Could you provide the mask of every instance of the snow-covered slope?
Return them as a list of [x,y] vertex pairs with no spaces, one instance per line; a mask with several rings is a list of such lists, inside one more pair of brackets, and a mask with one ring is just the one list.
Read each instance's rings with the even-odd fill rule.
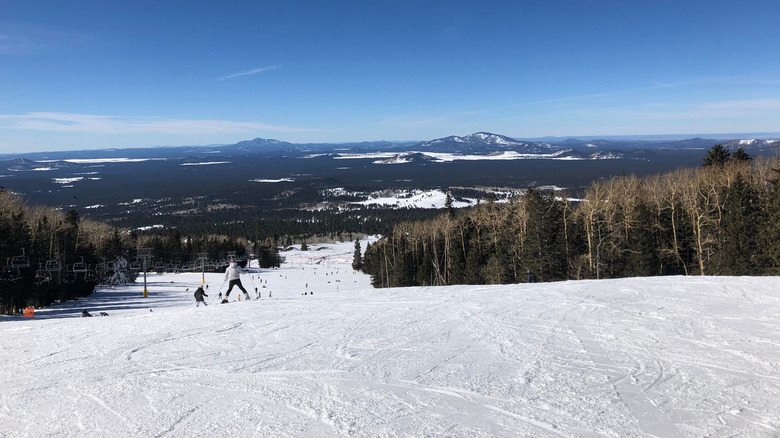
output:
[[[370,289],[367,278],[351,270],[353,242],[284,253],[288,262],[280,269],[245,272],[244,285],[262,292],[262,299],[195,308],[192,292],[201,280],[200,274],[149,276],[149,298],[142,298],[142,284],[101,291],[87,299],[36,312],[35,318],[0,317],[0,436],[6,437],[193,437],[234,436],[277,437],[372,436],[565,437],[778,436],[780,432],[780,301],[777,278],[672,277],[511,285]],[[223,281],[221,274],[207,274],[209,300],[214,299]],[[83,307],[95,315],[107,311],[108,317],[79,318]]]

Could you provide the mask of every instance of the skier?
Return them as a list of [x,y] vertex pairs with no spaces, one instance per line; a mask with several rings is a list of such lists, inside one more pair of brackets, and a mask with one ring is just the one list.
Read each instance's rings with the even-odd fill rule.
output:
[[229,294],[234,286],[237,286],[244,294],[246,299],[250,299],[248,293],[242,284],[240,279],[241,269],[239,265],[234,261],[236,260],[231,260],[225,274],[225,280],[229,280],[229,286],[227,291],[225,294],[225,298],[222,302],[224,303],[228,301]]
[[82,312],[81,316],[84,317],[92,317],[92,315],[88,312],[87,311],[85,308]]
[[527,275],[528,277],[527,282],[530,283],[535,283],[536,281],[536,276],[529,270],[527,270]]
[[207,306],[207,304],[204,299],[204,297],[208,297],[208,296],[205,292],[202,286],[199,286],[196,290],[194,294],[195,300],[196,298],[196,307],[198,307],[201,302],[206,306]]

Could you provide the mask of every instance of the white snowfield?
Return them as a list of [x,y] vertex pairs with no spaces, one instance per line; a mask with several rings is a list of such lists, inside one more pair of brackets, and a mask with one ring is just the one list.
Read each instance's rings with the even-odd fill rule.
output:
[[[279,270],[252,270],[241,277],[253,296],[257,286],[263,298],[220,305],[215,298],[225,275],[206,274],[210,305],[197,307],[192,294],[201,281],[201,273],[149,275],[149,298],[142,298],[142,283],[103,290],[86,299],[36,311],[35,318],[0,317],[0,437],[699,437],[710,436],[769,437],[780,435],[780,286],[778,277],[670,277],[509,285],[371,289],[368,278],[351,270],[353,243],[310,246],[310,252],[286,251],[287,263]],[[84,308],[96,317],[78,317]]]

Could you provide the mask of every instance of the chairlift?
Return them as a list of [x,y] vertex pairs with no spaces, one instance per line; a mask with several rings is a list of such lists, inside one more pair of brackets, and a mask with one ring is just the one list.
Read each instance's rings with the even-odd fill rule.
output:
[[26,268],[30,267],[29,259],[25,254],[24,248],[21,248],[23,254],[16,256],[14,256],[11,261],[11,266],[15,268]]
[[50,280],[50,274],[43,268],[42,263],[39,263],[39,267],[36,271],[35,278],[35,280],[34,280],[36,284],[40,284],[42,283]]
[[60,259],[54,258],[56,259],[51,259],[46,262],[45,268],[47,272],[57,272],[61,270],[61,264],[59,260]]
[[104,262],[96,264],[95,271],[100,274],[104,274],[104,273],[108,272],[108,268],[106,263]]
[[15,281],[21,279],[21,272],[18,267],[14,267],[10,259],[7,259],[7,263],[0,272],[0,280],[5,281]]
[[143,264],[139,261],[135,261],[130,264],[130,270],[133,271],[139,271],[143,269]]
[[93,282],[93,283],[98,281],[98,276],[96,272],[91,270],[89,270],[85,273],[84,277],[84,280],[88,282]]
[[88,271],[88,266],[84,261],[84,259],[82,255],[81,257],[81,261],[73,264],[72,271],[76,273],[84,273]]
[[78,274],[67,267],[66,268],[65,272],[62,277],[62,281],[65,283],[70,283],[75,281],[78,279],[77,275]]

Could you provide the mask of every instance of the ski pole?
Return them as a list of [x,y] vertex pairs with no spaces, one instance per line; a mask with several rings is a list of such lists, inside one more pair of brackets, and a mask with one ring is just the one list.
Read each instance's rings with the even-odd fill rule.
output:
[[[221,291],[222,287],[224,287],[224,286],[227,281],[227,279],[225,279],[222,284],[218,290],[218,295]],[[215,299],[216,299],[217,295],[212,295],[212,297],[209,303],[210,304],[212,304]]]
[[[253,279],[253,275],[251,275],[251,270],[250,272],[250,281],[252,284],[252,286],[255,290],[256,294],[259,294],[259,290],[258,289],[255,285]],[[258,276],[259,278],[259,273]],[[258,297],[259,299],[259,296]]]

